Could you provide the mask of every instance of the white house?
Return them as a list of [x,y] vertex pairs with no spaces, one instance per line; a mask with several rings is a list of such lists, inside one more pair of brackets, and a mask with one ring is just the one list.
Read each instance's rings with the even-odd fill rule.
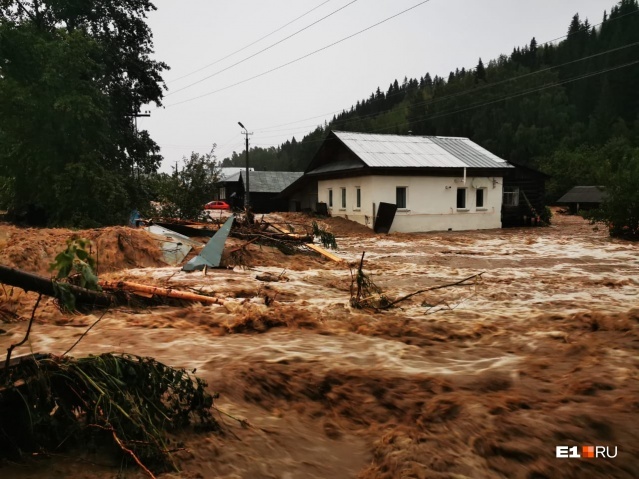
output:
[[501,228],[504,176],[515,167],[466,138],[408,136],[331,131],[295,188],[290,190],[291,206],[312,208],[316,202],[325,203],[332,216],[341,216],[372,228],[381,202],[396,205],[397,211],[390,231],[412,232]]

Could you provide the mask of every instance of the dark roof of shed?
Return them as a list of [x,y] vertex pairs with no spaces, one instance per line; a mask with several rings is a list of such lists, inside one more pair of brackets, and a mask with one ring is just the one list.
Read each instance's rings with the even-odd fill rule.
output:
[[[251,193],[279,193],[303,175],[303,172],[264,171],[249,171],[249,189]],[[240,174],[242,180],[246,173],[243,170]]]
[[605,196],[605,192],[602,186],[575,186],[557,201],[560,203],[601,203]]

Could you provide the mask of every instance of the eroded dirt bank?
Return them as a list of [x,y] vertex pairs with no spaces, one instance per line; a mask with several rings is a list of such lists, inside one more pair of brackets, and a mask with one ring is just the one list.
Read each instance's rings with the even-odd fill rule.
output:
[[[219,407],[237,417],[248,419],[246,429],[226,417],[227,435],[184,435],[189,452],[181,454],[182,473],[162,477],[285,478],[533,478],[636,477],[638,468],[639,366],[638,245],[610,239],[578,218],[557,216],[553,228],[378,236],[338,218],[325,221],[337,235],[340,256],[355,263],[366,250],[365,268],[390,298],[483,272],[482,281],[471,286],[448,288],[418,295],[388,311],[376,313],[353,309],[349,305],[350,269],[308,256],[286,257],[266,247],[250,246],[255,268],[187,274],[176,268],[137,263],[132,254],[100,276],[212,292],[224,300],[224,305],[111,310],[71,353],[77,356],[106,351],[121,351],[152,356],[170,365],[196,369],[220,395]],[[117,477],[119,469],[103,457],[73,455],[74,459],[56,456],[31,465],[0,465],[0,477],[63,477],[72,478]],[[61,354],[100,314],[62,316],[49,300],[39,310],[30,345],[33,350]],[[0,290],[2,316],[0,347],[4,349],[23,337],[34,296]],[[617,445],[619,455],[613,459],[556,459],[555,445]],[[0,259],[17,250],[15,230],[0,227]],[[265,283],[255,278],[269,272],[287,281]],[[49,231],[29,230],[31,243],[42,241]],[[145,477],[138,471],[130,468],[123,477]]]

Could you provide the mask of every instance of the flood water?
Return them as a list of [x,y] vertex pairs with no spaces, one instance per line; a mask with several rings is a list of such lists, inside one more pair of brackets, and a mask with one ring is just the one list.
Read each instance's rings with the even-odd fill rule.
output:
[[[104,352],[125,352],[152,357],[171,366],[195,369],[219,395],[218,408],[249,423],[248,428],[222,415],[226,435],[183,433],[188,452],[179,453],[180,473],[158,475],[167,478],[527,478],[638,477],[639,409],[639,256],[636,244],[612,239],[577,217],[556,216],[552,227],[464,232],[378,235],[335,218],[325,222],[336,233],[342,265],[311,256],[284,256],[267,247],[249,246],[253,267],[190,273],[157,264],[114,264],[100,279],[123,279],[148,284],[214,293],[224,304],[122,308],[110,311],[70,354],[77,357]],[[75,452],[62,453],[22,464],[0,464],[0,478],[39,478],[147,477],[133,466],[122,472],[114,461]],[[64,316],[49,299],[40,306],[29,343],[15,352],[63,353],[102,313]],[[349,304],[352,275],[364,251],[364,269],[389,299],[478,275],[468,283],[420,293],[385,311],[355,309]],[[22,339],[36,295],[0,292],[1,348]],[[39,238],[7,226],[0,238],[0,261],[28,269],[29,262],[12,249]],[[617,445],[619,453],[615,459],[556,459],[554,450],[560,445]],[[266,272],[281,277],[279,282],[259,281]],[[44,241],[48,245],[65,232],[59,231]]]

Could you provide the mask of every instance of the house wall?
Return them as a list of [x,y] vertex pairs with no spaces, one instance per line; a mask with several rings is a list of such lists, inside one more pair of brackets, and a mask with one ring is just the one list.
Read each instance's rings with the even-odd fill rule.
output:
[[[396,187],[406,187],[406,208],[398,209],[390,232],[420,232],[427,231],[488,229],[501,227],[502,177],[467,177],[464,185],[462,177],[394,176],[364,176],[318,181],[318,201],[329,203],[329,189],[333,189],[333,206],[328,208],[333,216],[341,216],[373,228],[374,214],[380,202],[396,204]],[[466,188],[466,207],[457,209],[457,188]],[[484,190],[484,208],[476,207],[476,191],[480,188]],[[361,187],[361,209],[356,207],[356,187]],[[341,205],[341,188],[346,188],[346,208]]]
[[317,186],[317,182],[312,182],[304,188],[289,196],[288,207],[288,211],[294,212],[297,211],[314,211],[316,208],[316,204],[318,201]]

